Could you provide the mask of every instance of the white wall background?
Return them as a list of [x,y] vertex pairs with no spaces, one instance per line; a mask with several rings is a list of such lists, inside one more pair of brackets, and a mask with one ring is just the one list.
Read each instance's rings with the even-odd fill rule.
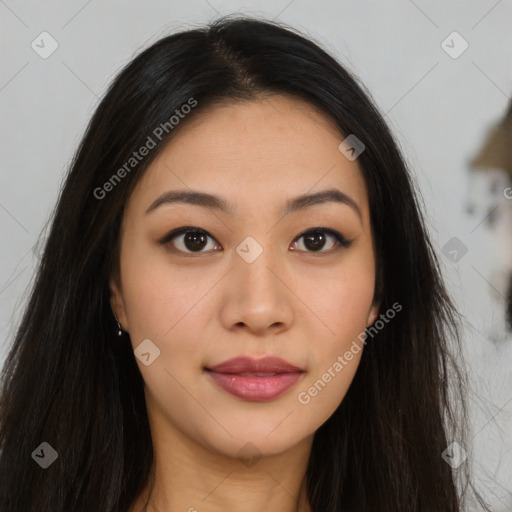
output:
[[[512,0],[430,0],[356,1],[322,0],[227,1],[219,0],[160,1],[80,0],[65,1],[0,0],[0,248],[0,365],[4,359],[23,306],[37,256],[35,245],[57,198],[60,183],[87,122],[113,75],[137,52],[164,35],[212,20],[216,16],[237,11],[285,21],[321,43],[359,76],[387,118],[412,168],[423,196],[432,236],[440,255],[449,288],[467,322],[466,345],[475,394],[472,404],[472,451],[478,486],[496,511],[512,511],[512,337],[503,330],[503,281],[495,278],[496,272],[511,262],[512,219],[510,202],[502,199],[496,228],[486,226],[487,204],[472,190],[467,161],[476,153],[488,128],[504,113],[512,91]],[[454,30],[470,45],[458,58],[449,57],[440,44]],[[45,30],[58,42],[58,49],[44,60],[30,46]],[[442,247],[455,236],[467,247],[467,252],[456,264],[442,254]],[[473,216],[464,211],[470,197],[478,201]],[[447,43],[459,51],[461,42]]]

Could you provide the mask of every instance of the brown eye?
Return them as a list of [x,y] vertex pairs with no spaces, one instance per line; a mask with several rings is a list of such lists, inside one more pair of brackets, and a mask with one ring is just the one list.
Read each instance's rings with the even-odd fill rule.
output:
[[[162,245],[172,245],[173,249],[186,253],[195,253],[208,252],[204,250],[208,243],[208,238],[215,240],[207,232],[198,228],[190,227],[183,227],[173,231],[164,237],[160,242]],[[214,244],[210,249],[214,249],[219,246]]]
[[[301,244],[294,242],[296,246],[293,250],[299,249],[308,252],[330,252],[330,250],[342,247],[348,247],[351,245],[352,241],[347,240],[341,233],[327,228],[315,228],[307,231],[298,236],[296,240],[304,239],[302,245],[305,249],[300,248]],[[327,244],[328,250],[323,250]],[[332,243],[327,242],[331,238]]]
[[[212,243],[208,249],[208,240],[217,241],[206,231],[196,227],[186,226],[172,231],[158,242],[163,245],[168,246],[174,251],[180,252],[188,255],[205,253],[223,248],[218,244]],[[347,240],[342,234],[334,230],[327,228],[314,228],[302,233],[294,240],[292,250],[299,250],[304,252],[317,253],[328,253],[344,247],[348,247],[352,244],[352,240]],[[295,240],[305,239],[301,244]]]

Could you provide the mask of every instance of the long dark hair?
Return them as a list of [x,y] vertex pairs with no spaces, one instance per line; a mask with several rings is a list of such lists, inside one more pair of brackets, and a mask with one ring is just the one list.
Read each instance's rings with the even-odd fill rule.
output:
[[[169,119],[185,105],[195,103],[187,119],[217,102],[253,100],[267,94],[287,94],[305,100],[321,109],[339,128],[341,135],[355,134],[366,146],[358,159],[368,190],[377,263],[376,290],[384,313],[396,302],[404,309],[367,343],[351,387],[336,412],[316,431],[307,473],[308,496],[314,511],[459,512],[470,477],[467,462],[454,471],[441,455],[454,440],[465,448],[465,373],[457,362],[461,354],[458,315],[444,287],[438,261],[428,237],[418,193],[390,131],[362,85],[317,44],[282,24],[229,15],[202,27],[164,37],[136,57],[117,75],[95,112],[75,156],[51,220],[51,227],[27,306],[3,369],[0,402],[0,510],[5,512],[126,511],[151,480],[154,457],[142,383],[129,338],[117,338],[109,301],[108,280],[117,270],[119,234],[124,205],[144,171],[173,134]],[[125,165],[151,137],[155,147],[135,165]],[[59,456],[46,470],[36,463],[36,457],[48,457],[49,444]]]

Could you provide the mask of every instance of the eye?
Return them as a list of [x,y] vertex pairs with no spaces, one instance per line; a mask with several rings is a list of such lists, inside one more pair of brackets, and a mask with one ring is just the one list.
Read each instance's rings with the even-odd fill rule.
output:
[[[304,242],[302,242],[302,246],[306,247],[306,252],[318,252],[327,253],[342,247],[348,248],[352,244],[352,240],[348,240],[340,233],[334,230],[327,228],[320,227],[318,228],[314,228],[300,234],[295,240],[298,240],[304,237]],[[323,251],[326,241],[329,237],[334,241],[330,248]],[[299,246],[299,250],[303,250],[298,243],[294,241],[294,244]],[[291,250],[297,250],[295,248]]]
[[178,251],[191,254],[201,252],[207,252],[202,250],[207,246],[207,239],[210,238],[214,240],[207,232],[197,227],[187,226],[172,231],[163,238],[160,242],[163,245],[167,245],[176,238],[177,242],[172,242],[173,249],[177,249]]
[[[352,240],[348,240],[340,233],[334,230],[327,228],[318,227],[310,229],[300,234],[293,242],[293,251],[299,250],[307,252],[316,252],[327,253],[342,247],[348,248],[352,244]],[[191,226],[185,226],[172,231],[158,242],[163,245],[171,245],[172,249],[187,254],[191,254],[205,252],[210,252],[202,250],[208,245],[208,238],[215,240],[208,232],[199,228]],[[323,250],[326,242],[330,238],[332,242],[328,250]],[[307,249],[303,249],[296,240],[299,240],[304,237],[304,242],[301,244]],[[218,243],[209,248],[214,250],[222,247]]]

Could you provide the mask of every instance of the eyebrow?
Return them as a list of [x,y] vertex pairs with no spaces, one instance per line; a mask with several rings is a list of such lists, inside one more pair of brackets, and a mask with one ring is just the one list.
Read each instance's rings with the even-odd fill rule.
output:
[[[178,190],[166,192],[160,196],[150,205],[146,211],[147,214],[164,204],[183,203],[191,204],[208,208],[212,208],[228,214],[232,214],[234,210],[231,203],[220,197],[210,194],[196,191]],[[280,215],[284,216],[297,211],[307,209],[313,206],[330,202],[345,204],[352,208],[357,213],[362,223],[362,216],[361,211],[358,205],[351,197],[337,189],[329,189],[320,192],[298,196],[289,200],[280,211]]]

